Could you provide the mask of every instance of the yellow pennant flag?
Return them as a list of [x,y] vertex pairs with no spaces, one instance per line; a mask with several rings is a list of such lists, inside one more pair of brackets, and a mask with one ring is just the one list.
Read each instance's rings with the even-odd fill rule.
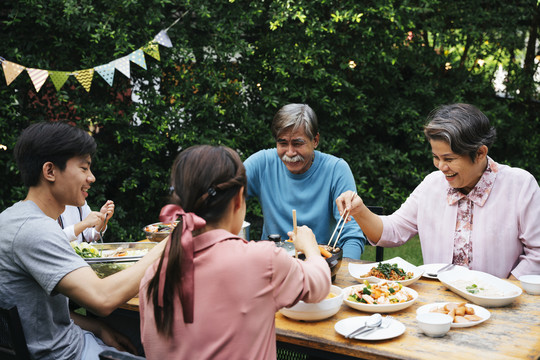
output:
[[6,80],[8,87],[12,81],[26,68],[18,64],[6,60],[2,60],[2,65]]
[[60,89],[64,84],[67,80],[70,74],[69,72],[55,71],[49,71],[49,75],[57,91],[61,90]]
[[93,77],[94,70],[92,67],[91,69],[81,70],[74,72],[73,74],[75,77],[81,84],[85,89],[89,93]]
[[143,47],[143,51],[149,55],[160,61],[159,47],[158,44],[152,41],[151,41]]

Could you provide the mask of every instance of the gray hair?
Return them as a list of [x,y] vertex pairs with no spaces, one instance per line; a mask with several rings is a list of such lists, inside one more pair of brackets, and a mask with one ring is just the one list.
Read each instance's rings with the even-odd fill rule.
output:
[[444,105],[439,107],[432,111],[428,117],[428,121],[424,128],[424,133],[428,140],[443,141],[449,144],[451,149],[455,154],[462,155],[468,155],[474,163],[478,149],[483,145],[490,147],[496,139],[496,131],[494,127],[490,125],[489,119],[475,106],[469,104],[457,103],[459,104]]
[[306,104],[296,104],[294,103],[283,106],[276,114],[273,119],[271,130],[274,137],[277,141],[279,135],[284,131],[291,128],[293,132],[302,127],[310,140],[313,140],[318,133],[318,122],[317,117],[313,109]]

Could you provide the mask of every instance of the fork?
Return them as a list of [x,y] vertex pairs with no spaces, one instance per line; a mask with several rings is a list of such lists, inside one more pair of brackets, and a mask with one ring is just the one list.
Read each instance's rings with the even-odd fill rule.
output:
[[386,316],[378,327],[370,328],[363,330],[358,333],[355,334],[354,337],[360,335],[364,336],[373,332],[377,331],[381,329],[385,329],[387,328],[391,325],[393,318],[392,316]]

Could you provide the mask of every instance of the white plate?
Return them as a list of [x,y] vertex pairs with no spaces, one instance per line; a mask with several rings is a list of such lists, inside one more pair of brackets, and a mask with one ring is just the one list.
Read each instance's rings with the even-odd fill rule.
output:
[[366,312],[373,313],[388,313],[398,311],[407,308],[413,304],[418,298],[418,294],[414,289],[408,288],[404,286],[401,291],[405,291],[413,296],[413,299],[406,302],[391,304],[366,304],[354,301],[347,300],[349,296],[353,287],[360,286],[358,285],[354,285],[343,289],[344,297],[344,302],[349,306],[354,309]]
[[[478,305],[486,307],[499,307],[508,305],[523,293],[521,288],[507,281],[494,276],[490,274],[479,271],[471,270],[465,270],[458,269],[444,272],[438,275],[438,279],[449,289],[455,293]],[[488,287],[495,290],[501,294],[500,296],[482,296],[470,293],[465,288],[464,283],[469,284],[476,284],[480,286]]]
[[[491,314],[488,310],[480,306],[472,304],[466,304],[466,306],[474,309],[476,315],[483,319],[478,321],[473,321],[466,323],[452,323],[451,326],[453,328],[461,328],[474,326],[479,324],[489,319]],[[422,306],[417,309],[417,314],[425,313],[429,313],[433,309],[442,307],[448,303],[446,302],[441,302],[439,303],[433,303]]]
[[[425,264],[417,267],[422,270],[423,270],[423,272],[422,276],[427,278],[434,279],[438,279],[438,277],[429,275],[428,273],[437,273],[437,271],[443,267],[448,265],[449,264],[439,263],[435,264]],[[466,267],[456,265],[451,269],[455,269],[468,270]]]
[[[376,283],[384,280],[372,276],[370,277],[361,277],[370,271],[373,267],[377,267],[378,263],[362,264],[349,263],[348,268],[350,275],[360,282],[367,280],[371,283]],[[397,257],[387,260],[381,262],[383,263],[396,264],[406,272],[413,272],[414,275],[412,279],[405,280],[399,281],[402,285],[406,286],[410,285],[419,279],[423,275],[423,270],[419,268],[399,257]]]
[[[406,328],[402,323],[395,319],[390,319],[391,323],[388,328],[379,329],[366,334],[361,334],[354,337],[354,339],[363,340],[383,340],[397,337],[403,334]],[[335,325],[336,332],[343,336],[347,335],[364,324],[368,316],[361,316],[355,317],[348,318],[338,321]],[[387,321],[387,319],[383,317],[383,321]]]

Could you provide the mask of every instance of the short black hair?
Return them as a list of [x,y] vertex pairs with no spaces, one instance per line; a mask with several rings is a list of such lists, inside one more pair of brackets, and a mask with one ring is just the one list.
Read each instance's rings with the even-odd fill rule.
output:
[[94,139],[86,132],[82,129],[64,122],[41,122],[30,125],[22,132],[18,139],[14,149],[14,156],[21,174],[24,185],[28,187],[37,186],[39,182],[43,165],[47,162],[51,162],[61,170],[65,169],[67,161],[71,158],[78,156],[88,155],[92,156],[96,150],[96,144]]

